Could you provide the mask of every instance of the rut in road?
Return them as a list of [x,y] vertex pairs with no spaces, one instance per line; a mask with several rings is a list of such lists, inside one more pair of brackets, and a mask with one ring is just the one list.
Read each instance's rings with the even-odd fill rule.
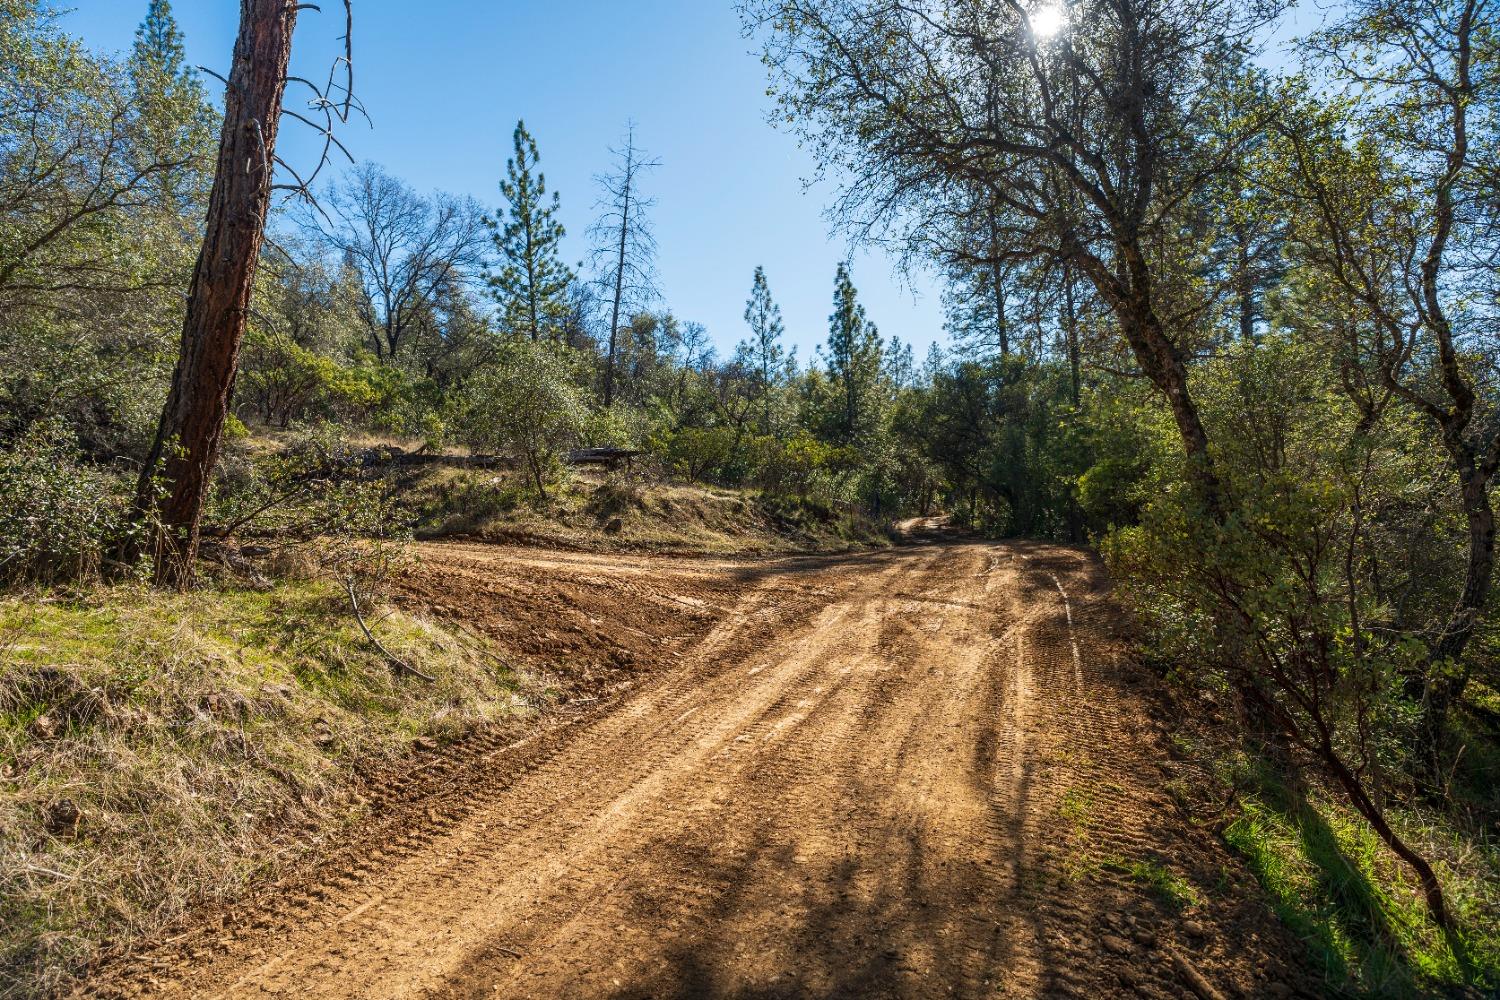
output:
[[[944,542],[857,556],[748,562],[647,561],[652,572],[731,583],[708,631],[684,640],[676,663],[588,720],[515,749],[486,752],[457,767],[458,800],[393,838],[358,850],[350,861],[294,897],[272,897],[231,930],[198,933],[192,945],[145,963],[122,993],[172,996],[419,997],[968,997],[1125,996],[1260,995],[1261,986],[1293,977],[1272,919],[1209,839],[1173,815],[1161,790],[1159,725],[1151,720],[1150,683],[1114,641],[1102,573],[1084,552],[1042,545]],[[1127,870],[1135,863],[1176,873],[1199,895],[1190,920]],[[607,556],[566,556],[603,579],[624,571]]]

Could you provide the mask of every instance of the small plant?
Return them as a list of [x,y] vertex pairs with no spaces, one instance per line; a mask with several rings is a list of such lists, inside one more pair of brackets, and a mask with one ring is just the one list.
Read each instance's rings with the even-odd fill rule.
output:
[[1120,858],[1111,858],[1103,862],[1103,867],[1125,874],[1137,882],[1149,888],[1165,903],[1173,909],[1179,911],[1198,904],[1199,896],[1195,889],[1185,880],[1160,863],[1147,859],[1131,860]]
[[1071,787],[1064,796],[1059,806],[1059,814],[1073,826],[1076,834],[1085,835],[1092,825],[1093,797],[1088,791]]

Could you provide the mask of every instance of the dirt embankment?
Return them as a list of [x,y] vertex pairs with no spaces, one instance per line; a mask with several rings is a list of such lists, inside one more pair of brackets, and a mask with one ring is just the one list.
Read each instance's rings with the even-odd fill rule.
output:
[[404,585],[407,596],[515,643],[516,655],[553,657],[575,711],[517,742],[474,741],[410,777],[420,796],[393,787],[376,805],[370,824],[319,870],[194,926],[92,990],[113,995],[357,997],[1252,997],[1288,995],[1299,985],[1291,949],[1246,876],[1207,834],[1181,822],[1161,791],[1162,730],[1153,716],[1152,681],[1122,655],[1098,566],[1080,552],[1042,545],[947,542],[845,556],[739,560],[587,555],[455,545],[430,546]]
[[646,477],[577,472],[540,502],[520,477],[462,470],[440,469],[411,473],[394,470],[392,481],[410,505],[419,537],[434,540],[477,540],[573,551],[643,552],[735,556],[848,551],[889,544],[887,523],[817,502],[767,496],[748,491],[659,481]]

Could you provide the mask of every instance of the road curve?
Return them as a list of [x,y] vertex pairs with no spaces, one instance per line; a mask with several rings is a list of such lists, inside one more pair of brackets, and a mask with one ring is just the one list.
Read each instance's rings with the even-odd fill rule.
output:
[[[1288,976],[1271,918],[1212,840],[1174,815],[1162,791],[1160,724],[1152,719],[1151,681],[1116,641],[1102,571],[1084,551],[1035,544],[946,541],[836,558],[707,563],[680,559],[675,572],[734,578],[713,625],[677,650],[677,663],[584,720],[516,747],[496,746],[460,762],[427,818],[359,850],[299,892],[256,902],[227,929],[198,932],[190,946],[158,952],[120,986],[120,994],[176,997],[423,998],[657,998],[1251,996]],[[1193,897],[1163,895],[1142,872],[1170,872]],[[612,557],[571,554],[560,558],[608,576]]]

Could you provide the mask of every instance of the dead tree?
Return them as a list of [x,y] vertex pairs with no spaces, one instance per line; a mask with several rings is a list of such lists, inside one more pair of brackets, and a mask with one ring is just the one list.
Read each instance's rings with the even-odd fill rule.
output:
[[[157,585],[184,586],[191,582],[202,510],[229,409],[240,345],[248,317],[256,264],[261,250],[277,164],[285,168],[297,181],[284,187],[307,194],[307,183],[275,156],[276,141],[283,112],[320,130],[327,140],[314,176],[328,160],[334,118],[346,121],[353,105],[349,29],[345,34],[345,52],[324,88],[287,74],[293,35],[299,10],[314,5],[285,0],[241,0],[240,27],[226,88],[224,123],[203,241],[191,281],[178,361],[154,442],[138,483],[137,506],[150,529]],[[317,95],[307,107],[325,120],[322,125],[297,111],[283,111],[282,100],[289,81],[305,84]],[[352,29],[351,0],[345,0],[346,24]]]
[[600,204],[603,214],[590,230],[595,242],[595,260],[608,263],[602,281],[608,286],[612,301],[602,402],[608,407],[613,404],[618,354],[618,338],[622,309],[633,300],[639,304],[655,296],[653,262],[656,244],[646,214],[653,202],[642,197],[639,188],[640,174],[659,165],[660,160],[646,159],[634,141],[634,126],[632,122],[627,127],[625,147],[613,151],[618,161],[615,172],[597,178],[604,189]]
[[394,363],[419,338],[424,324],[443,308],[443,303],[482,266],[484,238],[481,210],[470,200],[441,195],[424,197],[374,164],[362,164],[322,198],[322,206],[310,203],[302,223],[316,241],[336,258],[351,266],[359,282],[358,310],[371,348],[380,360]]

